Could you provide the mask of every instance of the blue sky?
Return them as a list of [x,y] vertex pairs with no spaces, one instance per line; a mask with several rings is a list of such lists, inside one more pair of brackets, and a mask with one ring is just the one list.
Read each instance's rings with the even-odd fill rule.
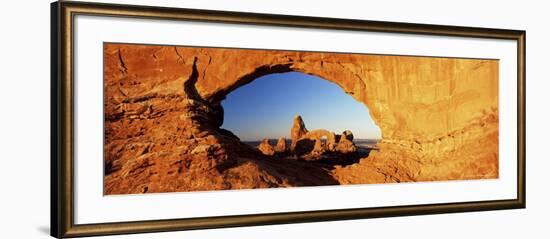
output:
[[348,95],[337,85],[321,78],[297,72],[271,74],[261,77],[248,84],[241,87],[230,93],[222,103],[225,112],[223,128],[230,130],[244,141],[260,140],[264,138],[278,138],[282,136],[289,138],[294,116],[301,115],[308,130],[323,128],[336,133],[340,133],[347,129],[351,130],[357,138],[366,138],[371,139],[380,138],[380,131],[369,115],[368,108]]

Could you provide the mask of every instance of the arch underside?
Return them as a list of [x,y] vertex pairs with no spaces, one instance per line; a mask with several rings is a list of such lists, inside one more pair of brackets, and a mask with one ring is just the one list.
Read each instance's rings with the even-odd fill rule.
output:
[[[164,46],[142,46],[118,44],[105,44],[105,135],[106,185],[105,189],[107,194],[144,192],[158,192],[319,185],[423,181],[492,178],[498,177],[498,61],[490,60],[370,55],[287,51],[204,48]],[[354,165],[330,168],[330,176],[311,166],[292,163],[286,166],[263,157],[244,145],[229,131],[220,128],[223,122],[223,109],[220,104],[227,94],[263,75],[296,71],[321,77],[338,85],[349,95],[369,108],[371,116],[382,132],[382,141],[377,144],[378,149]]]

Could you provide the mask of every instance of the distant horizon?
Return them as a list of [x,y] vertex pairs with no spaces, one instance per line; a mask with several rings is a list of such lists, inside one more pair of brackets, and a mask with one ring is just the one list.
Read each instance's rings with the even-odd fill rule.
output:
[[325,129],[340,135],[345,130],[351,130],[355,139],[381,139],[381,133],[379,127],[374,123],[366,106],[347,94],[337,85],[322,78],[298,72],[288,72],[271,74],[260,77],[234,91],[221,103],[224,109],[224,121],[222,128],[229,130],[235,134],[243,141],[260,141],[266,138],[275,139],[282,137],[289,139],[294,117],[299,114],[303,119],[308,130]]

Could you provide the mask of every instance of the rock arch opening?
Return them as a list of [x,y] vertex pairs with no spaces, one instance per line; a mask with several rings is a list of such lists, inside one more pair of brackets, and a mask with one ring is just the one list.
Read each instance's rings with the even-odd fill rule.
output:
[[256,147],[263,153],[270,156],[291,157],[312,160],[332,159],[338,161],[344,154],[349,158],[353,154],[355,159],[367,156],[370,151],[381,137],[381,131],[371,117],[367,107],[350,96],[338,85],[320,77],[303,73],[298,71],[280,73],[262,74],[254,79],[246,79],[246,82],[232,90],[221,103],[224,111],[224,119],[221,128],[232,132],[239,137],[241,141],[251,146]]

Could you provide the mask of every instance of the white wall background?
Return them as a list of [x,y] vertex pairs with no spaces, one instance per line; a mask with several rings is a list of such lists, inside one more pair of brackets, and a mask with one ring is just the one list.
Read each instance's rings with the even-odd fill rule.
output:
[[[548,237],[548,215],[550,211],[550,193],[548,189],[550,163],[546,150],[548,146],[547,135],[550,131],[548,117],[550,78],[547,72],[550,37],[550,31],[546,23],[550,21],[549,7],[542,1],[473,1],[467,0],[447,2],[434,0],[430,1],[382,0],[369,2],[348,0],[328,1],[269,0],[259,1],[248,0],[216,1],[186,0],[174,1],[118,1],[136,4],[159,4],[195,8],[348,18],[499,28],[522,29],[527,30],[527,190],[527,209],[392,218],[251,227],[119,236],[111,238],[294,238],[298,236],[313,238],[395,238],[399,237],[418,238],[515,238],[519,237],[538,238]],[[49,224],[49,1],[11,1],[3,3],[1,16],[0,59],[1,73],[0,96],[0,183],[0,232],[1,238],[48,238]]]

